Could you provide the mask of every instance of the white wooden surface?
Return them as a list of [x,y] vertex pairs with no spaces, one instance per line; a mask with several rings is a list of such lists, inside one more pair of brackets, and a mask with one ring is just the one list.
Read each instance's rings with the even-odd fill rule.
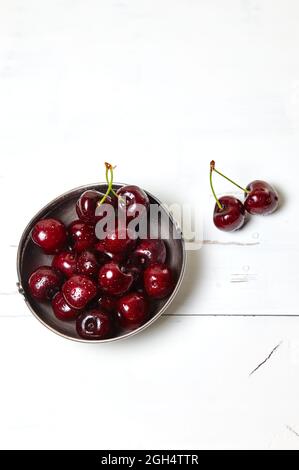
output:
[[[298,278],[298,225],[299,77],[299,3],[295,0],[113,0],[58,0],[49,2],[38,0],[0,0],[0,186],[1,192],[0,277],[0,448],[181,448],[299,448],[299,337]],[[191,254],[181,295],[163,318],[144,333],[128,341],[100,346],[75,344],[62,339],[45,329],[31,316],[15,288],[15,267],[16,247],[23,228],[34,213],[55,196],[78,185],[102,180],[104,159],[118,164],[118,180],[137,183],[167,202],[191,202],[203,221],[204,248]],[[243,231],[229,236],[217,231],[211,223],[212,201],[208,184],[208,166],[213,157],[221,168],[244,184],[259,177],[274,182],[282,194],[283,203],[280,212],[266,219],[252,219]],[[222,180],[214,179],[219,193],[232,189]]]

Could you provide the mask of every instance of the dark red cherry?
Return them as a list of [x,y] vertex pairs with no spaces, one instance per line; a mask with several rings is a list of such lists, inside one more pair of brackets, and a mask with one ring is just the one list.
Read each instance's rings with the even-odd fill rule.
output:
[[77,273],[77,258],[76,254],[69,251],[63,251],[54,257],[52,262],[52,266],[57,269],[64,275],[68,278],[72,276]]
[[97,259],[98,259],[100,266],[109,262],[122,263],[125,259],[127,255],[124,251],[124,253],[110,253],[103,250],[103,246],[101,242],[95,245],[95,249],[97,253]]
[[81,252],[93,248],[93,247],[97,240],[95,234],[95,229],[93,225],[87,224],[78,220],[70,224],[69,228],[69,232],[73,248],[77,252]]
[[87,250],[83,252],[78,256],[77,266],[77,270],[79,274],[81,274],[94,278],[96,278],[98,274],[99,268],[99,264],[96,255],[92,252]]
[[150,203],[149,199],[146,193],[140,187],[131,185],[121,187],[117,192],[118,197],[118,204],[119,210],[123,211],[126,215],[127,220],[129,221],[135,218],[139,214],[147,211],[149,207]]
[[98,340],[105,339],[111,336],[112,328],[112,323],[109,317],[103,310],[97,309],[92,309],[79,315],[76,321],[76,327],[78,335],[82,338],[92,340]]
[[51,300],[56,293],[58,292],[63,281],[61,276],[59,272],[52,268],[48,266],[42,266],[32,273],[30,277],[28,282],[29,290],[32,296],[37,299],[41,301],[47,300]]
[[110,295],[121,295],[127,292],[130,288],[132,284],[134,279],[132,274],[127,274],[122,272],[118,264],[112,262],[106,264],[100,268],[98,281],[101,291]]
[[[86,190],[81,196],[78,201],[76,205],[76,211],[78,216],[81,221],[91,224],[94,224],[105,216],[106,212],[105,210],[105,206],[99,206],[98,204],[102,199],[105,194],[95,190]],[[107,196],[103,204],[113,204],[113,199],[109,196]]]
[[147,267],[153,264],[160,263],[165,263],[167,254],[166,250],[166,246],[163,240],[159,239],[158,240],[152,239],[153,240],[149,239],[145,240],[141,240],[139,244],[135,249],[129,259],[131,260],[132,264],[137,264],[143,267]]
[[271,214],[278,208],[279,202],[279,197],[277,192],[271,185],[263,181],[257,180],[250,183],[246,189],[251,193],[246,194],[246,198],[244,204],[245,208],[250,214],[255,215],[267,215]]
[[131,250],[136,246],[136,240],[135,233],[131,230],[125,227],[115,228],[107,231],[106,238],[103,240],[98,241],[97,246],[98,251],[106,252],[114,254],[122,254]]
[[109,313],[113,313],[116,311],[116,307],[117,301],[114,297],[106,295],[101,295],[97,302],[98,307]]
[[66,244],[67,240],[67,232],[66,228],[63,223],[55,219],[45,219],[38,222],[33,229],[32,234],[32,238],[35,243],[47,254],[54,254],[61,250]]
[[77,310],[81,310],[85,308],[88,303],[93,300],[97,293],[97,288],[96,284],[93,280],[86,276],[82,275],[75,275],[66,281],[62,288],[62,292],[65,299],[69,306]]
[[161,264],[156,264],[147,268],[144,273],[144,285],[147,295],[153,298],[157,299],[161,299],[166,297],[170,295],[173,290],[174,286],[174,281],[172,272],[170,268],[165,265]]
[[78,315],[78,311],[70,307],[65,300],[62,293],[58,292],[52,300],[52,305],[53,311],[55,315],[58,319],[66,321],[70,320],[74,320]]
[[148,303],[143,295],[136,292],[132,292],[120,298],[117,303],[117,316],[119,319],[122,326],[127,327],[131,327],[135,328],[139,326],[147,320],[149,313],[149,308]]
[[219,198],[219,202],[223,208],[221,210],[216,202],[214,212],[214,216],[213,220],[216,227],[221,230],[231,232],[240,229],[244,225],[245,221],[245,210],[244,206],[241,201],[234,197],[230,196],[224,196]]

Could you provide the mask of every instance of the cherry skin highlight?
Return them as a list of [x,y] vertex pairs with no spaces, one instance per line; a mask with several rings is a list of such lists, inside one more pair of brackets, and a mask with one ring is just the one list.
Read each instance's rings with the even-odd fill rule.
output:
[[53,297],[59,290],[62,283],[62,277],[59,272],[52,268],[48,266],[42,266],[32,273],[29,279],[28,284],[30,294],[35,298],[41,301],[51,300]]
[[95,282],[87,276],[81,275],[75,275],[66,281],[62,288],[62,292],[65,299],[69,306],[77,310],[81,310],[85,308],[88,303],[93,300],[97,293],[97,286]]
[[156,264],[147,268],[144,273],[144,287],[146,292],[149,297],[156,299],[161,299],[166,297],[170,295],[173,290],[174,286],[174,282],[173,275],[171,269],[167,266],[163,264]]
[[118,204],[119,210],[123,211],[126,215],[127,221],[131,221],[138,215],[140,210],[141,213],[147,212],[149,207],[150,203],[149,199],[146,193],[140,187],[132,185],[128,185],[120,188],[117,192],[118,200]]
[[69,232],[72,244],[74,250],[79,253],[85,250],[92,249],[97,240],[95,234],[95,229],[93,225],[87,224],[78,220],[70,224],[69,228]]
[[78,311],[70,307],[65,300],[62,293],[58,292],[52,300],[52,305],[53,311],[56,317],[61,320],[66,321],[75,320],[78,315]]
[[159,239],[155,240],[148,239],[146,240],[141,240],[140,242],[133,252],[129,259],[129,263],[136,264],[144,268],[148,267],[153,264],[160,263],[165,263],[167,255],[166,246],[163,240]]
[[[94,190],[86,190],[81,196],[77,202],[76,207],[76,211],[79,219],[84,222],[90,224],[95,224],[105,216],[106,211],[98,205],[104,196],[104,193]],[[113,205],[113,201],[111,197],[107,196],[105,200],[104,204],[109,204]]]
[[244,225],[245,221],[245,208],[241,201],[234,197],[230,196],[224,196],[219,199],[219,202],[223,208],[219,208],[218,204],[215,205],[214,214],[213,218],[215,226],[219,229],[223,231],[231,232],[240,229]]
[[249,194],[246,194],[246,198],[244,204],[245,208],[250,214],[255,215],[267,215],[271,214],[278,208],[279,204],[279,197],[277,192],[271,185],[266,182],[259,180],[251,182],[246,188],[249,192],[250,190]]
[[66,244],[67,240],[67,232],[66,228],[63,223],[55,219],[45,219],[38,222],[33,229],[32,234],[32,240],[47,254],[54,254],[61,250]]
[[68,251],[62,251],[54,257],[52,262],[52,266],[57,269],[65,276],[68,278],[72,277],[73,275],[77,273],[77,257],[75,253]]
[[107,295],[117,296],[121,295],[127,292],[130,288],[132,284],[134,279],[132,274],[127,274],[122,272],[118,264],[112,262],[106,264],[100,268],[98,280],[99,286],[102,292],[109,294]]
[[99,340],[108,338],[111,334],[112,330],[112,323],[109,317],[103,310],[99,309],[92,309],[79,315],[76,321],[76,327],[78,335],[82,338],[92,340]]
[[122,326],[131,328],[135,328],[139,326],[144,323],[147,319],[149,314],[149,309],[148,302],[142,294],[135,292],[126,295],[120,298],[117,303],[117,316]]
[[127,252],[132,250],[136,245],[136,239],[135,235],[132,230],[123,227],[117,228],[113,229],[107,231],[106,238],[102,240],[97,242],[97,250],[99,251],[106,252],[114,254],[123,254]]
[[77,270],[79,274],[82,274],[88,276],[92,278],[96,278],[98,274],[99,268],[100,267],[96,256],[93,252],[87,250],[83,252],[78,256],[77,265]]

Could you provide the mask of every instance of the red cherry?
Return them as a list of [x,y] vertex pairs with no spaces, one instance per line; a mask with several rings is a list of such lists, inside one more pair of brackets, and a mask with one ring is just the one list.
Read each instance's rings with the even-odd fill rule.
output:
[[51,300],[54,295],[58,292],[62,283],[62,277],[59,272],[52,268],[48,266],[42,266],[32,273],[30,277],[28,282],[29,290],[32,296],[40,301]]
[[55,219],[45,219],[38,222],[33,229],[32,234],[32,240],[47,254],[55,254],[65,246],[67,239],[67,233],[66,228],[63,223]]
[[129,221],[135,218],[139,214],[139,210],[141,210],[141,213],[146,212],[150,206],[150,202],[148,197],[146,193],[140,187],[132,185],[122,186],[117,192],[118,198],[118,204],[119,210],[123,211],[126,215],[127,220]]
[[126,256],[126,253],[111,253],[104,251],[103,252],[103,247],[101,243],[95,245],[95,249],[97,253],[97,256],[100,266],[109,262],[121,263],[125,260]]
[[123,294],[129,290],[133,282],[133,278],[132,274],[126,274],[122,272],[118,264],[111,262],[106,264],[100,268],[98,281],[101,291],[110,295],[114,295],[118,296]]
[[99,309],[92,309],[79,315],[76,321],[76,327],[78,335],[84,339],[97,340],[105,339],[111,335],[112,327],[112,323],[108,315],[103,311]]
[[97,245],[97,250],[99,251],[106,252],[114,254],[122,254],[131,250],[136,246],[136,240],[135,233],[131,230],[127,228],[123,227],[119,228],[117,228],[108,231],[105,239],[98,242]]
[[98,274],[99,268],[99,264],[97,259],[94,253],[90,251],[86,250],[79,255],[77,263],[77,270],[79,274],[81,274],[94,278],[96,278]]
[[[81,221],[91,224],[95,224],[100,220],[106,215],[106,211],[104,210],[104,206],[99,206],[98,204],[102,199],[105,194],[95,190],[86,190],[81,196],[78,201],[76,205],[76,211],[78,216]],[[108,195],[105,200],[105,204],[113,204],[113,199]]]
[[161,299],[166,297],[170,295],[173,290],[174,286],[173,274],[170,268],[165,265],[161,264],[156,264],[147,268],[144,273],[144,285],[147,295],[153,298],[157,299]]
[[153,264],[160,263],[165,263],[167,254],[166,250],[166,246],[163,240],[160,239],[156,240],[146,239],[148,240],[142,240],[136,248],[130,257],[131,263],[139,265],[143,267],[147,267]]
[[257,180],[252,182],[247,186],[246,190],[250,192],[246,194],[245,204],[244,202],[245,208],[250,214],[255,215],[267,215],[271,214],[278,208],[279,204],[279,197],[277,192],[271,185],[263,181]]
[[69,251],[63,251],[54,257],[52,262],[52,266],[57,269],[64,275],[68,278],[72,276],[77,273],[77,255]]
[[135,328],[139,326],[146,321],[148,317],[149,311],[148,303],[143,295],[136,292],[130,293],[120,298],[117,303],[117,315],[119,319],[122,326],[127,327],[131,327]]
[[117,299],[114,298],[114,297],[106,295],[101,295],[97,302],[98,307],[109,313],[113,313],[116,311],[116,307]]
[[70,307],[65,300],[61,292],[58,292],[55,296],[52,301],[52,305],[53,311],[56,317],[59,319],[64,321],[73,320],[78,316],[78,311]]
[[93,225],[87,224],[78,220],[70,224],[69,228],[69,232],[73,247],[76,252],[81,252],[92,248],[96,242],[95,229]]
[[62,288],[62,292],[65,299],[69,306],[77,310],[81,310],[96,296],[97,292],[97,287],[94,281],[86,276],[82,275],[75,275],[66,281]]
[[245,210],[244,206],[241,201],[234,197],[230,196],[224,196],[219,199],[219,203],[221,204],[221,210],[217,203],[216,203],[214,211],[214,223],[217,228],[223,231],[234,231],[240,229],[244,225],[245,221]]

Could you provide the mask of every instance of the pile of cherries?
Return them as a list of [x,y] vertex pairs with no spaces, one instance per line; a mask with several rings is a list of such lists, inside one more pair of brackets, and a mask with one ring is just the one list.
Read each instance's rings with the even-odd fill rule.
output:
[[[253,215],[268,215],[273,213],[279,206],[279,199],[278,194],[274,188],[268,183],[264,181],[258,180],[252,182],[245,188],[243,188],[239,185],[216,169],[214,160],[210,164],[210,183],[212,191],[216,201],[213,218],[215,226],[220,230],[230,232],[240,229],[245,223],[246,217],[246,213]],[[245,195],[245,200],[243,204],[237,197],[230,196],[224,196],[218,199],[214,190],[212,179],[213,172],[215,172],[236,186],[243,191]]]
[[167,263],[167,250],[164,241],[160,239],[138,239],[128,225],[119,228],[117,222],[114,229],[107,228],[104,239],[98,240],[95,229],[97,222],[105,216],[98,208],[104,202],[113,205],[117,213],[125,210],[127,223],[131,221],[137,216],[136,206],[147,212],[150,204],[147,194],[138,186],[123,186],[115,193],[112,188],[113,172],[112,166],[106,163],[106,169],[111,177],[106,195],[92,189],[83,193],[76,204],[77,219],[67,227],[61,221],[54,219],[40,220],[32,230],[32,239],[47,255],[54,255],[51,266],[41,266],[31,274],[28,284],[30,294],[39,301],[51,301],[54,314],[59,319],[65,321],[75,321],[78,335],[84,339],[97,340],[114,337],[124,331],[136,329],[147,321],[154,312],[155,301],[166,298],[172,293],[174,286],[174,276]]

